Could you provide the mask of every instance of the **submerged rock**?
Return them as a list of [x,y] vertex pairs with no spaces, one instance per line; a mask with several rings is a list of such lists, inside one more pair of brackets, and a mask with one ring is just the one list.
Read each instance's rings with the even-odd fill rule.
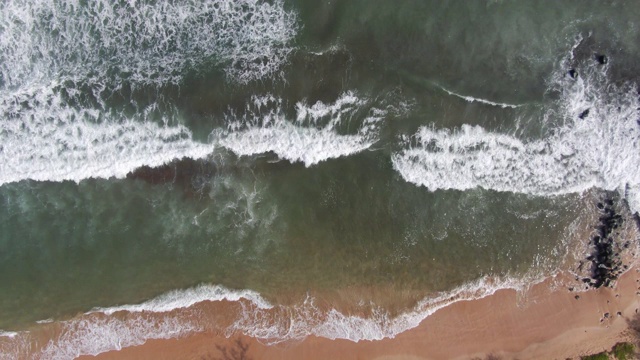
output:
[[596,61],[597,62],[602,65],[606,64],[608,62],[608,58],[605,55],[601,54],[595,54],[594,57]]
[[216,167],[214,163],[204,160],[196,160],[188,158],[183,158],[161,166],[155,167],[142,166],[127,174],[127,179],[143,181],[153,185],[169,184],[173,184],[181,188],[186,192],[190,194],[194,194],[206,187],[207,179],[211,178],[216,172]]

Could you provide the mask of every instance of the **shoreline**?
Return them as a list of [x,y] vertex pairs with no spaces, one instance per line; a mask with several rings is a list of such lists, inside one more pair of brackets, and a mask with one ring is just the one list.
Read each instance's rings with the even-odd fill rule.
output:
[[246,359],[341,359],[354,358],[388,360],[413,359],[470,359],[491,354],[508,359],[564,359],[609,350],[616,342],[626,340],[627,322],[633,318],[640,307],[640,297],[637,292],[640,275],[638,268],[634,267],[622,275],[614,288],[602,288],[579,292],[570,291],[564,286],[554,286],[558,279],[553,277],[532,286],[521,297],[515,289],[502,289],[481,299],[457,301],[436,311],[425,319],[416,327],[403,332],[392,338],[354,342],[340,339],[336,340],[311,336],[299,341],[291,341],[275,345],[267,345],[257,339],[237,334],[229,338],[218,332],[201,332],[178,339],[150,340],[141,345],[103,353],[96,356],[82,356],[77,359],[217,359],[222,353],[216,346],[230,350],[238,348],[238,341],[247,346]]

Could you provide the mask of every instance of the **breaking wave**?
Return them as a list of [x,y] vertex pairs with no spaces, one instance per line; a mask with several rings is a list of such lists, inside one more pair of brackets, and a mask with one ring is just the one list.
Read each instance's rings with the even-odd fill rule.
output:
[[191,131],[180,123],[178,110],[154,102],[141,110],[139,114],[127,115],[121,111],[109,110],[101,101],[96,108],[70,105],[69,98],[82,103],[84,96],[59,87],[44,88],[14,96],[11,100],[0,99],[0,113],[4,118],[0,123],[0,184],[28,179],[45,181],[82,180],[88,178],[122,178],[129,172],[141,166],[160,166],[174,159],[185,157],[200,159],[210,155],[219,147],[224,147],[241,156],[273,152],[283,159],[293,162],[301,161],[308,167],[328,159],[353,154],[366,149],[376,142],[380,123],[389,110],[372,107],[371,101],[359,97],[348,91],[334,102],[327,104],[320,102],[310,105],[301,102],[297,103],[295,119],[288,117],[282,100],[271,96],[255,97],[247,104],[247,112],[242,116],[227,114],[227,128],[215,130],[206,144],[193,140]]
[[[314,298],[309,297],[301,304],[291,308],[281,307],[275,308],[277,315],[273,316],[273,310],[253,309],[243,312],[241,317],[232,324],[227,330],[228,337],[238,331],[244,334],[261,340],[268,344],[275,344],[292,340],[301,340],[309,336],[316,336],[331,339],[343,339],[355,342],[370,340],[379,340],[387,338],[393,338],[399,334],[416,327],[426,318],[441,309],[459,301],[480,299],[489,296],[502,289],[523,290],[525,282],[511,279],[493,279],[486,276],[478,280],[432,297],[428,297],[421,301],[413,308],[394,317],[382,308],[373,308],[370,315],[366,316],[345,314],[335,309],[323,310],[315,304]],[[541,281],[535,280],[528,285]]]
[[126,99],[135,110],[133,114],[109,107],[105,99],[127,86],[179,84],[185,73],[206,62],[220,65],[231,80],[244,83],[273,74],[286,62],[297,27],[295,13],[284,9],[283,1],[268,2],[255,0],[228,1],[220,0],[168,2],[142,1],[110,1],[104,0],[85,2],[75,0],[41,1],[12,0],[0,3],[0,150],[0,185],[26,179],[55,181],[121,177],[139,166],[158,166],[177,158],[203,158],[213,151],[214,146],[193,141],[191,131],[181,124],[174,109],[159,106],[159,102],[139,105],[134,99]]
[[[315,300],[308,296],[301,304],[290,306],[270,304],[257,293],[247,290],[230,290],[220,286],[202,285],[192,289],[171,292],[141,304],[96,309],[77,318],[43,326],[60,326],[53,337],[39,348],[33,345],[33,334],[27,331],[13,333],[4,341],[0,338],[0,350],[3,356],[45,359],[69,359],[84,355],[95,355],[109,351],[142,344],[147,340],[177,338],[204,331],[222,331],[228,336],[239,333],[254,337],[268,344],[274,344],[294,340],[300,340],[312,335],[332,339],[344,339],[356,342],[364,340],[377,340],[394,337],[403,332],[418,326],[421,321],[437,311],[455,302],[482,298],[493,294],[500,289],[522,290],[525,283],[534,283],[506,279],[498,280],[486,277],[447,292],[423,300],[410,310],[394,317],[382,308],[374,308],[368,316],[345,314],[335,309],[324,310],[315,304]],[[238,310],[232,317],[229,325],[213,322],[199,310],[186,308],[206,302],[219,302],[224,300],[233,302]],[[118,316],[122,312],[129,313]]]
[[502,108],[517,108],[523,106],[521,105],[512,104],[496,102],[484,99],[472,97],[473,96],[465,96],[449,90],[441,86],[434,83],[437,86],[442,90],[450,95],[460,98],[466,101],[471,103],[476,102],[488,105],[501,107]]
[[634,211],[640,211],[640,127],[638,123],[640,104],[636,87],[630,84],[617,86],[608,83],[605,69],[591,66],[582,70],[576,79],[562,73],[555,75],[552,89],[557,88],[560,94],[556,108],[548,110],[547,117],[555,117],[558,124],[549,135],[541,139],[524,140],[512,135],[487,131],[479,126],[465,125],[456,130],[438,129],[427,126],[421,127],[413,137],[404,139],[407,148],[392,155],[393,166],[406,181],[426,187],[432,191],[439,189],[452,189],[463,190],[479,187],[500,191],[506,191],[536,195],[550,195],[580,192],[595,187],[610,190],[618,190],[627,200]]
[[285,61],[292,48],[290,44],[297,30],[295,13],[284,10],[282,1],[241,0],[237,1],[219,0],[166,2],[144,1],[119,1],[101,0],[85,2],[76,0],[39,1],[11,0],[0,3],[0,28],[4,29],[0,43],[0,84],[7,89],[59,79],[83,80],[108,78],[142,84],[149,83],[159,84],[180,81],[185,71],[206,61],[212,61],[223,66],[227,75],[237,81],[246,82],[274,73]]
[[84,319],[65,322],[62,327],[61,334],[55,341],[52,340],[35,356],[40,359],[73,359],[83,355],[95,355],[112,350],[119,350],[126,347],[139,345],[150,339],[163,339],[178,338],[199,330],[200,328],[186,321],[181,321],[173,317],[168,316],[160,318],[153,318],[137,317],[128,321],[108,317]]
[[[282,100],[269,96],[255,97],[247,106],[247,113],[242,117],[230,116],[227,130],[217,131],[214,136],[219,138],[219,144],[231,150],[238,155],[245,156],[273,152],[280,158],[295,162],[303,162],[307,167],[331,158],[336,158],[360,152],[368,148],[376,142],[380,124],[388,110],[371,107],[370,101],[359,97],[354,92],[345,92],[335,102],[328,104],[319,101],[312,105],[301,102],[297,103],[295,120],[289,122],[283,108]],[[356,130],[349,132],[350,127]]]
[[35,91],[23,93],[10,99],[0,97],[0,181],[0,185],[25,179],[56,181],[71,180],[75,181],[95,177],[123,177],[130,171],[143,165],[158,166],[174,159],[183,157],[202,158],[212,151],[212,146],[192,141],[191,131],[182,125],[170,126],[166,124],[172,115],[163,111],[162,117],[165,124],[145,120],[157,112],[157,104],[153,104],[142,110],[140,114],[132,117],[102,108],[92,108],[72,106],[65,101],[61,87],[51,88],[44,87]]
[[5,337],[12,338],[18,335],[18,333],[17,332],[7,331],[0,330],[0,337]]

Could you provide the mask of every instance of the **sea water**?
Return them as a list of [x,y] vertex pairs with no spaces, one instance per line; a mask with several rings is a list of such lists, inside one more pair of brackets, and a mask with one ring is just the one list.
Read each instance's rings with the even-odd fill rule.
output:
[[[487,296],[500,288],[518,288],[572,268],[589,253],[588,242],[596,212],[595,204],[605,194],[617,198],[621,211],[640,211],[639,36],[640,7],[634,1],[541,3],[521,1],[222,1],[47,1],[9,0],[0,4],[0,328],[0,357],[70,358],[143,343],[146,339],[178,337],[205,330],[247,334],[274,343],[313,335],[357,341],[393,337],[453,301]],[[222,300],[235,304],[230,320],[219,314]]]

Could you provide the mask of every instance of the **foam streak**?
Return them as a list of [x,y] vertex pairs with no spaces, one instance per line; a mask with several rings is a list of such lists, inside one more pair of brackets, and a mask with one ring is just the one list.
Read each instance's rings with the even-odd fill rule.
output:
[[459,94],[451,91],[443,87],[436,84],[436,86],[450,95],[455,96],[471,103],[476,102],[485,104],[493,106],[496,106],[504,108],[517,108],[523,105],[516,105],[512,104],[495,102],[479,98],[472,97]]

